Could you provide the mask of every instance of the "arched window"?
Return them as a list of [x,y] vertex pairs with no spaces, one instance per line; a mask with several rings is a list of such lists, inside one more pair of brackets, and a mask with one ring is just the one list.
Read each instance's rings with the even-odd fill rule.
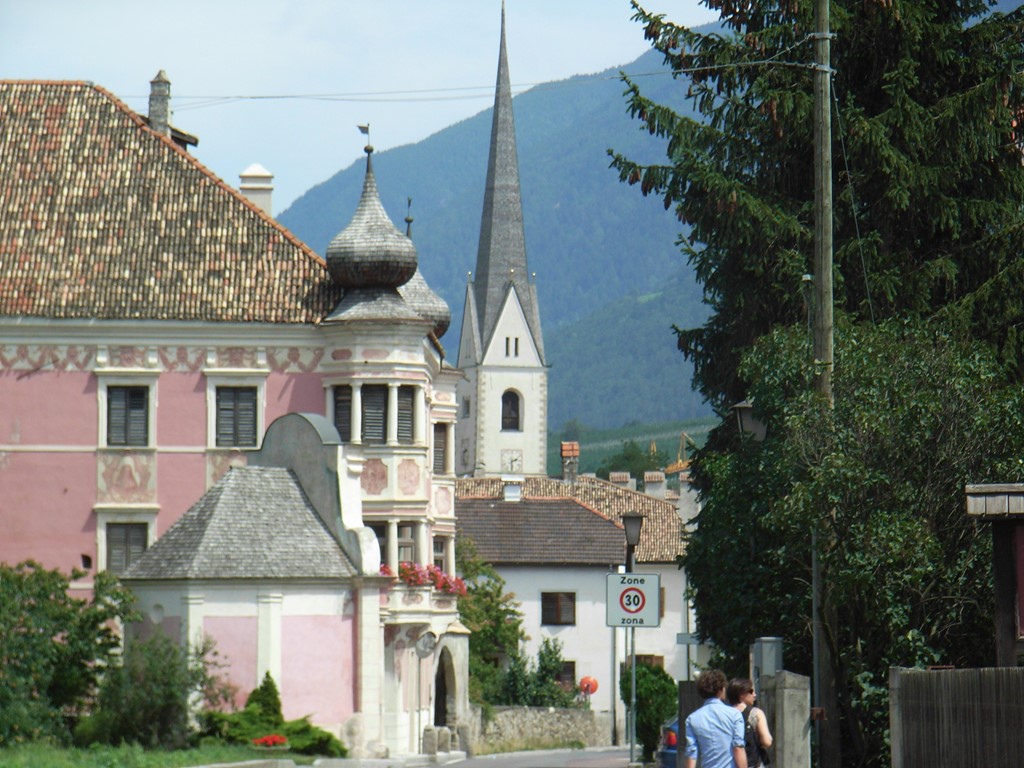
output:
[[502,430],[515,431],[521,431],[521,403],[519,395],[513,391],[509,390],[502,395]]

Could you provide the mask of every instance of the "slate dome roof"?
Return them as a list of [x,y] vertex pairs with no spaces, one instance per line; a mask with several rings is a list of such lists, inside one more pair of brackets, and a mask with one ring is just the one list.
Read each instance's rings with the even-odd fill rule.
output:
[[372,147],[366,146],[367,166],[361,198],[350,224],[333,238],[327,249],[326,258],[329,271],[336,282],[345,288],[396,288],[405,284],[412,278],[417,268],[417,251],[411,240],[397,229],[388,216],[380,200],[372,167]]

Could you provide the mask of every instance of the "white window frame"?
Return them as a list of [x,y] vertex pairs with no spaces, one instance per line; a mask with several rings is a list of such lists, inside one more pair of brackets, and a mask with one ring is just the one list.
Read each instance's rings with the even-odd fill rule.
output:
[[96,516],[96,572],[107,571],[107,544],[106,529],[109,524],[145,524],[147,528],[147,550],[156,542],[156,521],[159,510],[159,505],[98,505],[93,508]]
[[[206,369],[204,373],[206,380],[207,424],[207,448],[211,450],[230,451],[258,451],[261,447],[266,425],[266,381],[269,371],[257,370],[247,371]],[[256,446],[217,446],[217,391],[218,387],[243,387],[256,388]]]
[[[107,371],[100,369],[95,371],[98,381],[97,389],[98,409],[98,434],[97,447],[104,449],[129,451],[153,449],[157,444],[156,424],[157,402],[157,384],[159,373],[152,370],[133,370],[123,369]],[[147,441],[145,446],[108,446],[108,424],[109,406],[108,387],[144,387],[148,389],[147,400]]]

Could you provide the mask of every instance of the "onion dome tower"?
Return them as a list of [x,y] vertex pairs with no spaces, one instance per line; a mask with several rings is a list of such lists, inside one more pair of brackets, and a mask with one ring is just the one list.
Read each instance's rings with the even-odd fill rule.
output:
[[360,200],[351,221],[329,244],[326,255],[327,266],[335,282],[345,289],[344,297],[324,322],[381,321],[423,323],[431,322],[419,314],[400,295],[398,288],[409,282],[417,272],[417,251],[411,240],[394,226],[380,201],[372,164],[373,147],[368,145],[364,148],[367,156],[365,178]]
[[346,288],[397,288],[410,280],[417,268],[417,253],[412,241],[396,228],[385,211],[379,197],[372,165],[373,146],[367,145],[365,149],[367,155],[366,172],[360,201],[349,225],[333,238],[327,249],[326,259],[330,273],[336,282]]

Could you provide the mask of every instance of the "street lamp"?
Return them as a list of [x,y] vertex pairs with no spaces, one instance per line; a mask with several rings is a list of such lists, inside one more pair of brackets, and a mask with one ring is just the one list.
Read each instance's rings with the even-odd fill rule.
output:
[[639,542],[641,530],[644,518],[642,515],[635,513],[626,513],[621,516],[621,520],[625,531],[627,545],[625,571],[630,574],[633,570],[634,549]]
[[[629,761],[632,766],[635,762],[636,728],[636,663],[635,640],[635,626],[630,625],[628,634],[630,666],[631,673],[629,723],[630,746]],[[625,569],[626,573],[632,573],[633,569],[635,548],[639,543],[644,517],[636,513],[626,513],[621,516],[621,520],[625,533],[627,547]]]
[[746,399],[731,407],[737,417],[737,423],[741,432],[752,435],[755,441],[760,442],[764,440],[766,435],[767,427],[765,423],[755,417],[753,413],[753,401]]

